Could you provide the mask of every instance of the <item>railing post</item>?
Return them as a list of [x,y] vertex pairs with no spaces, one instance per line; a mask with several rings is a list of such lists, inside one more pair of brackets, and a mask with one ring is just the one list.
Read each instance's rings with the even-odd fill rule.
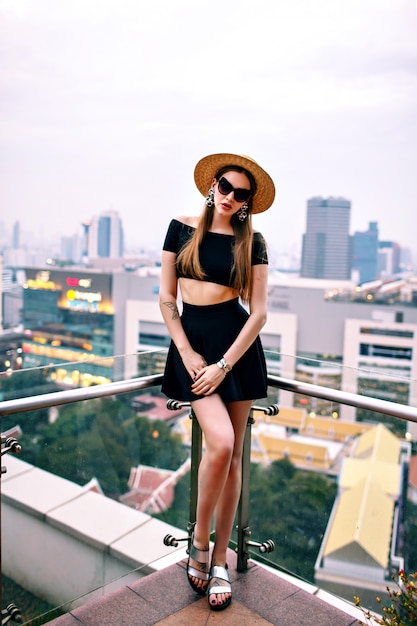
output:
[[[189,521],[187,528],[187,537],[181,538],[176,538],[169,534],[164,537],[164,544],[168,546],[177,546],[179,541],[187,541],[189,552],[191,545],[191,538],[196,519],[198,492],[198,471],[202,455],[202,432],[199,424],[194,412],[191,407],[190,412],[190,419],[192,420],[191,439],[191,456],[190,479]],[[170,399],[167,403],[167,408],[171,410],[177,410],[186,407],[190,407],[190,403]]]
[[198,470],[202,455],[202,432],[200,426],[193,410],[191,410],[190,417],[192,421],[192,435],[191,458],[190,485],[189,525],[188,529],[190,538],[189,545],[191,540],[191,532],[196,520],[196,513],[198,494]]
[[[251,457],[251,427],[254,422],[253,410],[259,410],[269,415],[276,415],[279,411],[278,405],[272,405],[268,407],[261,407],[253,406],[248,417],[243,447],[242,464],[242,482],[240,498],[237,513],[237,529],[238,538],[236,551],[237,555],[237,571],[246,571],[249,556],[248,547],[253,546],[258,548],[260,552],[270,552],[274,550],[274,543],[271,539],[261,544],[257,542],[250,541],[251,532],[249,528],[250,467]],[[194,411],[191,408],[190,417],[192,424],[191,450],[190,487],[189,521],[186,538],[176,538],[169,534],[164,537],[164,545],[177,546],[179,541],[188,541],[188,552],[191,546],[191,538],[194,525],[196,520],[198,493],[198,471],[202,456],[202,432]],[[191,404],[183,403],[176,400],[168,400],[167,407],[173,411]]]
[[[10,603],[5,609],[1,609],[1,624],[2,626],[8,623],[9,621],[18,622],[22,622],[22,615],[19,608],[14,603]],[[1,457],[5,454],[9,452],[13,454],[20,454],[22,448],[19,442],[13,437],[8,437],[1,435]],[[1,466],[1,476],[8,471],[5,466]],[[2,605],[3,600],[2,591],[0,588],[0,608]],[[0,507],[0,540],[1,538],[1,505]],[[0,573],[2,572],[1,563],[1,548],[0,551]]]
[[247,563],[249,556],[249,546],[256,547],[262,553],[270,553],[275,549],[275,545],[273,541],[269,539],[262,543],[256,542],[250,540],[251,532],[249,525],[250,476],[251,452],[251,442],[252,426],[255,422],[253,415],[254,410],[261,411],[267,415],[273,416],[279,414],[279,409],[278,405],[273,404],[267,407],[252,406],[248,419],[244,442],[242,461],[242,482],[240,499],[237,514],[237,526],[236,528],[238,537],[236,550],[237,554],[237,569],[239,572],[247,570]]
[[242,484],[240,497],[237,514],[237,569],[239,572],[247,570],[247,563],[249,556],[247,549],[247,538],[250,533],[249,528],[249,508],[250,486],[250,468],[251,446],[251,431],[254,421],[251,410],[247,423],[243,449],[242,464]]

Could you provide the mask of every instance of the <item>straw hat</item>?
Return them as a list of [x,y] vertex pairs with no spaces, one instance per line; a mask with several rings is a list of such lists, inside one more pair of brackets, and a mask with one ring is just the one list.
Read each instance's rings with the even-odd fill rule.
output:
[[216,173],[224,167],[233,166],[237,166],[242,167],[251,173],[256,181],[257,189],[252,199],[252,214],[264,212],[272,205],[275,195],[275,187],[271,178],[264,169],[259,166],[254,160],[247,156],[224,153],[209,155],[201,159],[197,164],[195,168],[194,175],[196,186],[203,196],[206,196]]

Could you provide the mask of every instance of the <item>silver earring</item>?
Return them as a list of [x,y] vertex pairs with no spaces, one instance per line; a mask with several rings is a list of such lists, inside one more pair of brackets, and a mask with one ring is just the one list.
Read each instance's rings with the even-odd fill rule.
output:
[[245,221],[245,220],[247,217],[248,206],[246,202],[242,205],[242,206],[237,212],[236,214],[241,222]]
[[206,204],[208,208],[212,208],[214,205],[214,192],[213,188],[210,188],[208,195],[205,201]]

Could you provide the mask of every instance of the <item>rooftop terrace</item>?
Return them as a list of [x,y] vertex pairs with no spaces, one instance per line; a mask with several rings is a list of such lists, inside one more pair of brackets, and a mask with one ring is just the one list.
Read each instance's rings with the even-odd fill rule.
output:
[[206,597],[201,597],[194,593],[186,579],[186,558],[127,586],[78,608],[48,623],[48,626],[178,626],[200,626],[213,624],[232,626],[265,626],[269,624],[291,626],[311,625],[318,626],[350,626],[357,623],[361,615],[358,609],[309,585],[300,586],[288,577],[282,577],[251,561],[246,572],[238,573],[233,565],[237,557],[231,552],[229,561],[233,595],[232,605],[222,612],[215,612],[210,609]]

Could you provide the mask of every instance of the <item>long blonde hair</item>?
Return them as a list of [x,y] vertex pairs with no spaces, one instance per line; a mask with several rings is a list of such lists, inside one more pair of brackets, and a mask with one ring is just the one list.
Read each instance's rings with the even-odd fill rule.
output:
[[[249,302],[252,285],[252,250],[253,230],[251,216],[252,203],[251,198],[247,201],[248,207],[248,217],[243,221],[239,220],[235,213],[232,217],[231,222],[235,238],[233,249],[233,265],[231,273],[232,280],[231,287],[237,290],[243,302]],[[214,211],[214,207],[209,207],[205,204],[204,209],[199,218],[197,226],[192,236],[180,252],[177,259],[177,264],[183,273],[199,280],[204,280],[205,276],[199,260],[199,248],[212,223]],[[230,171],[235,171],[245,174],[249,181],[253,196],[256,191],[256,183],[252,174],[243,168],[236,166],[228,166],[218,171],[214,177],[218,181],[222,175]]]

